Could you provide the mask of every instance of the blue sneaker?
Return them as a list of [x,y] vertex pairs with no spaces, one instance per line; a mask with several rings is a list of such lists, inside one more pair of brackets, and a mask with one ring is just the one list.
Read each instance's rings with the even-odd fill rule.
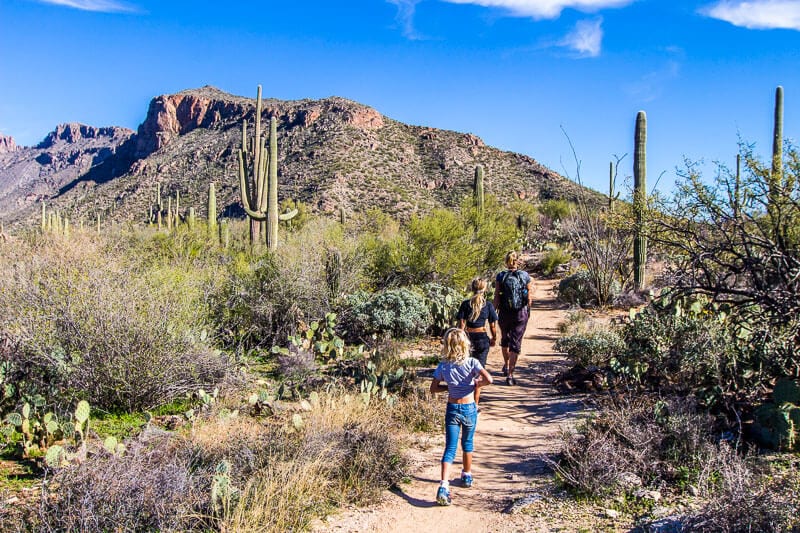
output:
[[451,502],[450,492],[448,488],[444,486],[440,486],[437,492],[436,500],[438,505],[443,506],[450,506]]
[[468,474],[462,473],[461,478],[462,485],[466,488],[471,488],[471,487],[473,483],[473,478],[471,474]]

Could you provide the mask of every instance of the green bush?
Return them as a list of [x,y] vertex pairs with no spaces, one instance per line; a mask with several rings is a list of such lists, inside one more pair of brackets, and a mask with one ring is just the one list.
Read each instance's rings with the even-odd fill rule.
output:
[[595,366],[606,367],[611,359],[620,355],[625,349],[625,345],[621,336],[615,330],[593,330],[583,333],[559,338],[554,346],[555,350],[566,353],[575,363],[584,367]]
[[367,259],[367,271],[377,289],[398,286],[410,286],[426,282],[433,282],[452,287],[463,287],[478,273],[492,271],[501,265],[506,251],[516,248],[517,238],[513,214],[489,195],[485,201],[484,217],[478,222],[477,211],[467,199],[458,211],[443,208],[434,210],[427,214],[413,217],[406,226],[401,228],[384,219],[375,219],[384,226],[376,226],[364,236],[364,254]]
[[454,318],[457,312],[463,296],[456,290],[446,286],[435,283],[428,283],[419,287],[419,291],[423,294],[425,303],[427,307],[431,321],[430,332],[435,335],[439,335],[454,324]]
[[374,334],[383,335],[389,335],[401,338],[417,336],[426,331],[430,324],[430,317],[428,309],[422,296],[408,289],[386,289],[388,290],[372,294],[360,291],[345,298],[340,315],[342,320],[341,324],[351,338],[364,338]]
[[545,216],[554,221],[559,221],[564,220],[572,213],[572,205],[567,200],[553,199],[548,199],[539,206],[539,211]]
[[544,275],[549,276],[553,274],[558,266],[565,263],[567,263],[572,259],[570,252],[560,247],[556,247],[547,251],[542,258],[539,265]]
[[590,304],[596,301],[595,289],[589,271],[582,269],[560,280],[558,287],[558,300],[575,305],[581,305]]
[[106,409],[144,409],[168,402],[190,390],[212,386],[224,377],[228,364],[226,358],[211,348],[209,334],[203,321],[202,288],[180,268],[144,270],[94,238],[75,236],[69,241],[44,239],[27,246],[21,243],[12,254],[2,257],[7,275],[0,280],[0,313],[4,318],[0,327],[0,343],[8,347],[0,352],[4,369],[2,385],[13,385],[14,393],[9,404],[37,395],[43,396],[48,403],[65,408],[79,399],[88,399],[93,405]]

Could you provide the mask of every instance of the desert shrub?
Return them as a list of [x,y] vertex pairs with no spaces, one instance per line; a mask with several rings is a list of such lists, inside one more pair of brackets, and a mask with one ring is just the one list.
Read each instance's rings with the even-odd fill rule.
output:
[[439,433],[444,424],[444,410],[440,404],[430,398],[429,391],[414,386],[408,393],[401,396],[391,413],[393,418],[403,428],[412,432]]
[[[4,363],[3,385],[13,386],[13,401],[18,402],[25,396],[41,395],[50,404],[69,406],[82,397],[101,408],[133,410],[151,408],[197,388],[212,386],[225,376],[228,360],[210,347],[205,329],[199,288],[188,276],[169,271],[143,272],[127,264],[100,243],[86,239],[78,243],[76,238],[70,241],[44,240],[18,250],[19,256],[10,259],[13,263],[0,283],[0,311],[4,318],[0,331],[4,348],[0,353]],[[161,285],[166,278],[171,282],[162,290]]]
[[442,333],[454,323],[454,318],[457,312],[462,299],[462,294],[458,291],[452,288],[436,283],[427,283],[417,289],[422,293],[430,318],[430,333],[437,335]]
[[584,367],[595,366],[607,366],[610,360],[624,351],[625,345],[622,338],[617,331],[613,330],[596,329],[585,333],[575,334],[559,338],[554,345],[555,350],[566,353],[573,362]]
[[571,204],[567,200],[555,199],[548,199],[541,204],[538,209],[544,216],[553,221],[559,221],[564,220],[569,216],[573,209]]
[[707,406],[723,401],[736,391],[754,390],[752,386],[758,382],[758,354],[763,348],[764,344],[751,337],[752,333],[741,328],[729,313],[703,298],[677,298],[667,295],[652,302],[623,327],[622,334],[627,348],[612,364],[612,369],[632,382],[655,388],[661,388],[685,393],[694,392]]
[[577,492],[597,497],[624,493],[640,486],[658,486],[663,483],[704,485],[716,476],[715,468],[708,468],[718,453],[714,443],[712,418],[696,411],[696,405],[685,399],[672,399],[658,400],[646,396],[613,398],[602,405],[598,412],[571,431],[563,432],[560,460],[550,461],[562,481]]
[[585,269],[581,269],[561,280],[558,286],[558,299],[566,303],[573,304],[589,304],[597,301],[594,285],[592,281],[590,273]]
[[222,343],[227,347],[241,352],[269,348],[274,345],[284,345],[289,337],[297,333],[300,320],[307,323],[321,319],[333,308],[336,295],[331,294],[327,281],[325,258],[329,249],[336,248],[342,257],[338,273],[338,291],[346,293],[355,290],[363,282],[363,261],[357,243],[345,237],[339,224],[329,220],[315,218],[307,221],[302,229],[285,235],[285,240],[275,253],[267,253],[254,257],[245,253],[236,254],[226,266],[227,275],[210,296],[211,317]]
[[452,287],[464,287],[477,273],[491,271],[501,265],[505,253],[518,243],[512,212],[501,206],[492,196],[486,196],[484,217],[478,223],[476,210],[470,200],[466,200],[458,211],[441,208],[424,215],[413,217],[403,228],[388,225],[369,231],[364,238],[368,272],[376,288],[415,285],[426,282],[433,282]]
[[277,533],[306,530],[314,518],[324,514],[328,507],[331,484],[324,474],[324,459],[319,457],[310,462],[288,461],[275,461],[247,480],[234,504],[224,517],[222,531],[247,533],[254,532],[263,533],[272,532]]
[[196,452],[185,440],[167,433],[154,431],[143,433],[138,439],[127,441],[127,452],[123,455],[101,454],[79,464],[57,470],[51,479],[44,484],[40,510],[40,520],[47,531],[179,531],[209,529],[212,524],[209,493],[212,471],[198,463]]
[[426,331],[430,324],[430,317],[428,309],[422,296],[417,293],[405,288],[388,289],[378,293],[370,294],[363,292],[357,292],[345,298],[341,314],[343,327],[351,337],[364,337],[376,334],[403,338],[416,336]]
[[547,251],[542,257],[539,264],[542,272],[545,276],[549,276],[553,274],[558,266],[562,264],[567,263],[571,260],[571,254],[566,250],[560,247],[554,247]]
[[745,460],[728,447],[723,447],[716,464],[718,474],[714,488],[702,508],[691,516],[685,524],[688,530],[704,532],[729,532],[756,531],[768,533],[776,533],[800,530],[800,475],[795,464],[786,469],[776,466],[765,468],[760,464],[751,465],[756,459]]

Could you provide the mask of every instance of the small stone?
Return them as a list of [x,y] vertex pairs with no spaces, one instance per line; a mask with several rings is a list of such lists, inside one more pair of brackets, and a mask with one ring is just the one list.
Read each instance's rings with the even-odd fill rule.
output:
[[506,479],[511,480],[513,481],[515,478],[514,474],[508,474],[504,477],[506,477]]
[[689,492],[691,496],[696,497],[698,496],[700,492],[698,488],[696,486],[692,485],[688,485],[688,492]]
[[634,496],[639,499],[648,499],[657,502],[661,499],[661,493],[658,491],[653,491],[645,489],[640,489],[634,492]]
[[619,517],[619,512],[613,509],[605,509],[603,512],[606,518],[613,519],[615,519]]

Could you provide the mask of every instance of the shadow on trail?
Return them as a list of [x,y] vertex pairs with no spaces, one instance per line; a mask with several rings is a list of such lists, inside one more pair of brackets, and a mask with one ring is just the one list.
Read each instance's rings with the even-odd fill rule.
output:
[[[397,495],[411,505],[418,508],[432,508],[437,506],[436,502],[432,500],[425,500],[411,496],[400,488],[399,487],[395,487],[389,490]],[[413,479],[427,483],[433,483],[433,480],[419,478],[415,476]]]

